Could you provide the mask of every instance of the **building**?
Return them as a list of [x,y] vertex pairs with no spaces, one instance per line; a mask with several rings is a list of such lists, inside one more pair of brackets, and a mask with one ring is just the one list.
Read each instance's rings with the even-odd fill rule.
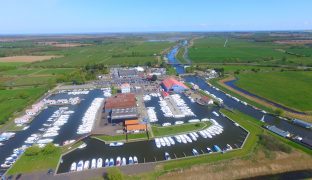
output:
[[147,125],[143,123],[141,123],[137,120],[126,120],[125,123],[125,129],[127,132],[128,133],[134,132],[147,131]]
[[123,122],[127,119],[137,119],[138,117],[138,112],[136,107],[133,107],[129,108],[120,108],[112,109],[110,117],[111,123],[118,123]]
[[122,84],[120,88],[121,88],[121,93],[130,93],[130,84],[129,83],[126,83]]
[[181,82],[171,77],[169,78],[164,79],[162,83],[161,84],[162,88],[163,86],[164,91],[168,92],[172,91],[177,92],[181,92],[189,88]]
[[151,68],[147,69],[147,75],[151,76],[154,75],[159,76],[167,74],[166,73],[166,69],[164,68]]
[[118,123],[123,122],[128,119],[136,119],[138,118],[138,114],[136,100],[135,95],[131,93],[125,93],[121,94],[118,94],[112,97],[106,99],[104,106],[104,111],[107,116],[108,122],[113,123]]
[[124,93],[122,94],[118,94],[109,98],[106,99],[104,106],[106,112],[109,111],[113,110],[111,109],[122,108],[127,108],[136,107],[136,99],[134,94],[132,93]]

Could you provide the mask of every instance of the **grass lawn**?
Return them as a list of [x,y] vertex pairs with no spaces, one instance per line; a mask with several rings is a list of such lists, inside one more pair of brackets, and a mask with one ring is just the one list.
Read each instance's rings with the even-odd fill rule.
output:
[[[126,135],[124,134],[120,135],[113,136],[105,135],[93,136],[104,141],[126,141]],[[147,139],[147,137],[146,133],[141,133],[137,134],[128,134],[128,138],[129,140],[142,139]]]
[[39,155],[31,156],[22,155],[18,161],[12,166],[7,173],[9,175],[23,173],[27,173],[45,170],[48,171],[48,169],[55,169],[61,155],[61,149],[59,148],[56,149],[58,150],[50,154],[47,154],[39,153]]
[[179,125],[175,125],[166,127],[162,127],[153,125],[152,128],[154,136],[158,137],[159,136],[175,135],[181,133],[182,133],[193,131],[197,131],[208,127],[212,124],[209,122],[200,122],[198,123],[190,123]]
[[31,88],[22,88],[7,90],[0,90],[0,124],[3,123],[8,120],[9,117],[16,112],[18,112],[24,109],[24,107],[32,103],[45,93],[46,89],[47,88],[41,87],[33,87]]
[[238,80],[235,84],[239,87],[244,89],[250,92],[260,96],[276,102],[297,110],[304,111],[312,111],[312,101],[308,100],[312,98],[312,72],[271,72],[269,73],[262,73],[242,74],[238,75]]

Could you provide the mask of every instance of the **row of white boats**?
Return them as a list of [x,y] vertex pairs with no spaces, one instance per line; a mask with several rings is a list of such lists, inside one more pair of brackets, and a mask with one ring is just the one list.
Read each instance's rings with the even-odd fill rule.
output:
[[155,110],[155,107],[147,107],[147,111],[148,117],[150,122],[157,122],[158,120]]
[[179,94],[174,94],[169,96],[172,98],[175,103],[177,107],[182,113],[183,114],[179,116],[175,116],[175,118],[186,117],[192,116],[196,116],[193,112],[188,106],[185,102],[181,97]]
[[103,92],[104,97],[111,97],[112,95],[111,88],[109,87],[105,88],[101,88],[101,89]]
[[175,141],[179,143],[185,143],[183,144],[191,143],[198,140],[199,136],[206,139],[207,138],[214,138],[212,137],[221,134],[223,131],[223,127],[214,120],[212,118],[211,121],[213,124],[213,125],[203,130],[196,132],[191,132],[187,134],[184,134],[176,135],[172,137],[167,137],[155,138],[155,143],[158,148],[174,145],[176,144]]
[[92,102],[90,106],[85,113],[82,119],[82,124],[78,126],[77,134],[83,134],[90,133],[92,129],[93,125],[97,115],[97,112],[101,106],[104,101],[104,98],[95,98]]
[[45,144],[53,142],[54,137],[58,136],[59,134],[58,130],[59,131],[63,125],[67,123],[69,119],[70,115],[74,113],[74,111],[68,110],[68,107],[61,107],[53,113],[47,120],[48,121],[42,125],[44,126],[38,130],[42,132],[43,133],[39,133],[33,134],[24,141],[27,145],[38,144],[40,148],[41,147],[45,146]]
[[[206,118],[202,118],[204,119],[199,120],[201,119],[193,119],[186,121],[189,123],[205,122],[210,121],[210,119]],[[175,121],[174,125],[179,125],[184,124],[184,121]],[[165,127],[167,126],[171,126],[173,124],[169,122],[166,122],[161,125]],[[215,112],[217,115],[215,116],[219,116],[220,115]]]
[[66,94],[70,95],[85,95],[89,94],[89,90],[85,90],[79,89],[78,90],[70,91]]
[[124,157],[117,157],[115,162],[114,158],[106,158],[104,162],[102,158],[95,159],[95,158],[91,160],[91,162],[88,160],[84,161],[80,160],[78,163],[74,162],[71,164],[70,171],[80,171],[89,169],[93,169],[105,167],[120,166],[130,165],[134,164],[138,164],[138,158],[135,156],[131,156],[128,158],[128,162],[127,159]]

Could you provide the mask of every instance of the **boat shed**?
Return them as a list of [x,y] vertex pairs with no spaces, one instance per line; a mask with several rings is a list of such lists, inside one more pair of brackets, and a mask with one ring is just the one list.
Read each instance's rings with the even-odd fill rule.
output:
[[161,84],[162,88],[163,86],[164,91],[168,92],[172,91],[177,92],[181,92],[189,88],[181,82],[171,77],[169,78],[164,79],[162,83]]
[[297,119],[293,119],[292,122],[293,123],[297,125],[305,128],[310,129],[312,128],[312,123],[310,123]]
[[290,133],[286,131],[284,131],[280,129],[275,126],[267,126],[267,129],[283,137],[290,137]]
[[138,124],[134,125],[128,125],[126,126],[126,130],[127,132],[142,131],[146,131],[147,129],[147,125],[145,124]]

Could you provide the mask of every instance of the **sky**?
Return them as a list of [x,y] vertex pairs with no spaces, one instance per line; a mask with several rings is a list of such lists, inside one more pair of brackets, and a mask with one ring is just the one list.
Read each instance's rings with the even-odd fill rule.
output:
[[254,31],[277,30],[312,30],[312,0],[0,0],[0,34],[47,34],[70,33],[93,33],[116,32],[166,32],[170,31],[174,32],[183,31]]

